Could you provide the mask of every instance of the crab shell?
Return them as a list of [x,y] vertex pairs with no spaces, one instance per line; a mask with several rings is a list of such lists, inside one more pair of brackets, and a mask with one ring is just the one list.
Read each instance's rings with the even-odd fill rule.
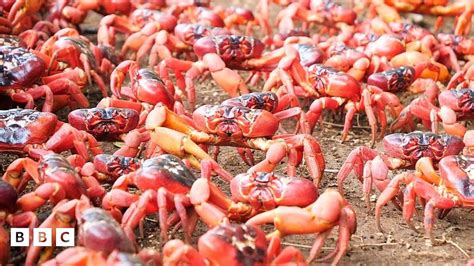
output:
[[175,36],[189,46],[192,47],[196,41],[204,37],[212,35],[229,35],[232,33],[224,28],[205,26],[205,25],[181,23],[176,26],[174,30]]
[[160,26],[161,29],[170,32],[172,32],[177,24],[177,18],[173,15],[162,12],[155,10],[144,8],[138,8],[131,13],[129,17],[132,24],[136,25],[141,28],[146,24],[150,22],[157,22]]
[[79,222],[80,225],[78,235],[80,244],[95,251],[101,251],[108,254],[115,250],[132,253],[136,252],[133,242],[127,237],[122,229],[115,219],[114,219],[104,210],[100,208],[91,208],[84,211],[81,215]]
[[[199,58],[201,58],[206,54],[213,53],[219,55],[223,61],[237,68],[239,67],[238,63],[251,59],[261,57],[264,49],[264,44],[259,40],[255,38],[247,36],[227,35],[221,35],[219,36],[210,36],[204,37],[196,41],[193,47],[194,51]],[[238,69],[246,70],[242,66]]]
[[65,191],[68,198],[72,198],[79,199],[83,195],[87,195],[87,188],[75,169],[71,165],[65,158],[58,154],[51,153],[43,156],[41,161],[38,167],[39,168],[40,180],[44,183],[56,183],[60,184]]
[[229,99],[221,103],[221,105],[227,105],[244,107],[252,109],[259,109],[268,111],[273,113],[276,109],[278,105],[278,98],[276,94],[272,92],[253,92]]
[[302,66],[307,67],[311,65],[316,64],[323,63],[324,59],[324,53],[315,45],[310,44],[306,44],[302,43],[304,44],[293,44],[292,46],[296,48],[300,57],[300,62]]
[[438,97],[439,102],[441,106],[446,106],[453,110],[453,111],[461,113],[461,116],[470,117],[474,117],[474,90],[469,88],[462,88],[464,89],[449,90],[443,91]]
[[141,168],[133,173],[134,184],[142,191],[151,190],[156,190],[162,187],[166,187],[167,190],[173,193],[180,194],[185,194],[189,192],[192,185],[197,179],[194,175],[179,158],[173,155],[164,154],[144,161]]
[[297,177],[287,177],[275,175],[273,173],[259,172],[243,174],[237,175],[231,182],[232,201],[248,203],[258,212],[270,210],[280,206],[291,206],[306,207],[315,201],[318,197],[318,193],[317,189],[312,182],[306,179]]
[[29,144],[44,144],[54,132],[58,120],[56,114],[25,109],[11,109],[9,110],[0,111],[0,150],[15,151],[21,152],[24,147]]
[[463,36],[451,34],[441,33],[437,34],[437,39],[443,44],[447,46],[451,46],[458,55],[469,55],[474,54],[474,40],[470,39],[471,38],[466,38]]
[[359,82],[354,78],[346,73],[340,72],[333,68],[318,64],[314,64],[308,68],[309,76],[315,88],[320,94],[335,97],[339,97],[356,101],[360,100],[361,92],[361,86]]
[[375,41],[368,44],[365,53],[370,56],[374,56],[385,57],[389,60],[395,56],[405,51],[405,46],[403,42],[398,38],[394,36],[390,35],[383,35]]
[[203,131],[207,133],[216,134],[223,139],[233,139],[238,140],[244,137],[250,138],[267,137],[272,136],[278,130],[279,120],[271,113],[265,110],[257,109],[250,109],[245,107],[216,105],[204,105],[195,110],[193,114],[193,119],[198,130]]
[[445,184],[448,188],[453,189],[458,193],[455,194],[459,196],[463,206],[467,206],[474,207],[474,156],[469,156],[458,155],[454,156],[448,156],[440,160],[439,165],[439,170]]
[[415,68],[408,66],[400,67],[372,74],[368,78],[367,85],[372,85],[377,87],[385,91],[392,92],[396,92],[405,90],[413,83],[415,76]]
[[115,179],[125,174],[135,171],[140,168],[140,161],[136,158],[117,155],[105,154],[99,154],[94,157],[94,164],[95,170],[106,175],[111,177]]
[[0,88],[12,86],[17,87],[26,87],[34,83],[39,77],[43,76],[46,69],[46,65],[45,61],[33,53],[28,52],[26,49],[20,47],[0,46],[0,60],[2,63],[2,67],[0,70]]
[[199,238],[198,245],[199,253],[209,260],[214,265],[268,265],[266,260],[267,248],[267,243],[264,232],[256,226],[241,224],[221,224],[207,232]]
[[116,137],[121,134],[127,133],[137,127],[139,120],[139,114],[135,110],[126,108],[116,108],[111,107],[107,108],[101,108],[79,109],[70,112],[68,116],[68,120],[71,125],[77,129],[86,131],[97,138],[105,138]]
[[408,161],[414,164],[419,159],[422,157],[430,157],[434,162],[438,162],[440,159],[449,155],[455,155],[460,153],[464,147],[463,140],[457,137],[449,135],[426,132],[417,131],[406,134],[402,133],[396,133],[385,136],[383,140],[383,145],[384,149],[389,156]]
[[84,68],[83,62],[79,60],[84,54],[87,58],[87,60],[90,65],[91,69],[98,69],[98,61],[102,59],[101,57],[102,55],[99,48],[95,47],[87,40],[80,37],[73,36],[75,37],[63,37],[58,39],[54,44],[53,51],[61,49],[67,47],[74,48],[68,50],[68,53],[63,59],[62,56],[60,60],[65,60],[68,64],[69,67],[73,68],[75,67]]

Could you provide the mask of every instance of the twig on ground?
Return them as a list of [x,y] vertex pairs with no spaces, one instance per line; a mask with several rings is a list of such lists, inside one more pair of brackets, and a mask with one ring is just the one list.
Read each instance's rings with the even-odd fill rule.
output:
[[463,253],[464,256],[469,259],[471,258],[469,254],[456,243],[454,241],[450,240],[446,240],[446,243],[448,243],[455,247],[456,248],[462,253]]
[[324,172],[333,173],[337,173],[340,171],[336,169],[324,169]]
[[[342,128],[345,126],[341,124],[339,124],[329,122],[323,121],[323,125],[327,125],[335,127]],[[353,126],[352,127],[352,128],[359,129],[366,129],[370,130],[371,128],[368,126],[359,126],[355,125]]]
[[[351,245],[351,248],[374,247],[387,246],[393,246],[402,245],[399,243],[369,243],[367,244],[355,245]],[[303,248],[311,249],[313,247],[310,245],[306,245],[293,243],[287,242],[282,242],[283,245],[292,246],[296,247]],[[336,247],[324,247],[321,249],[326,250],[332,250]]]
[[[287,242],[282,242],[282,244],[288,246],[292,246],[296,247],[301,248],[311,249],[313,247],[310,245],[299,244]],[[336,247],[323,247],[322,250],[332,250]]]

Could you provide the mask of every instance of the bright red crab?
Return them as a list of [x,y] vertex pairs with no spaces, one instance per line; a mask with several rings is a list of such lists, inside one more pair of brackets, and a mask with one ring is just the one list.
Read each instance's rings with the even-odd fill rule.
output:
[[308,265],[304,262],[304,258],[300,251],[292,247],[288,247],[280,251],[280,243],[279,239],[266,239],[264,231],[258,227],[253,225],[243,225],[224,223],[208,231],[198,239],[198,250],[184,243],[180,240],[173,240],[166,243],[163,249],[163,261],[164,265],[180,265],[187,264],[199,266],[212,265],[233,265],[237,266],[250,265],[294,265],[299,266]]
[[[388,178],[388,171],[396,169],[412,169],[420,158],[425,157],[431,157],[435,163],[447,156],[459,154],[465,146],[462,139],[448,135],[416,131],[406,134],[400,133],[396,133],[385,136],[383,140],[384,153],[380,153],[376,150],[363,146],[354,149],[349,155],[340,170],[337,176],[339,190],[343,193],[343,185],[344,181],[354,169],[357,178],[363,184],[364,194],[364,198],[369,211],[370,207],[369,195],[372,189],[372,183],[381,192],[385,191],[390,181]],[[397,202],[394,201],[395,205],[399,206]]]
[[[145,127],[149,130],[151,137],[151,144],[157,146],[166,152],[189,159],[195,167],[200,165],[195,162],[211,157],[196,144],[223,146],[231,146],[261,150],[266,152],[266,158],[254,166],[250,170],[271,172],[278,164],[282,160],[287,156],[289,160],[287,173],[291,176],[296,176],[296,166],[300,164],[303,156],[313,181],[318,186],[324,170],[325,162],[318,141],[309,134],[296,134],[275,135],[282,119],[299,115],[304,115],[299,108],[291,108],[274,114],[264,109],[254,109],[245,106],[224,104],[216,106],[206,105],[199,108],[193,113],[193,119],[194,127],[185,120],[169,110],[164,106],[157,106],[148,115]],[[268,105],[274,110],[278,106],[277,97],[264,97],[270,94],[252,94],[253,97],[269,100]],[[301,127],[306,128],[302,122]]]
[[275,231],[268,236],[273,237],[282,237],[295,234],[317,234],[309,256],[306,261],[309,265],[320,253],[324,243],[334,227],[339,226],[339,235],[335,250],[323,259],[327,260],[334,257],[332,264],[335,265],[340,261],[347,251],[351,236],[355,233],[357,225],[355,213],[350,205],[338,191],[331,189],[327,189],[317,200],[305,208],[281,206],[269,211],[258,214],[247,221],[245,225],[260,225],[270,223],[275,225]]
[[117,139],[121,135],[129,132],[137,127],[139,122],[139,113],[132,109],[120,108],[109,107],[111,108],[101,108],[77,109],[69,113],[68,117],[68,121],[70,125],[79,130],[82,130],[93,135],[96,139]]
[[386,189],[377,200],[376,215],[378,229],[383,232],[380,223],[381,212],[384,205],[400,192],[400,184],[403,183],[407,185],[404,192],[403,216],[406,222],[413,230],[417,231],[412,222],[412,218],[415,210],[416,198],[419,197],[424,201],[424,224],[426,236],[432,244],[436,243],[432,230],[435,220],[435,209],[442,209],[442,216],[446,215],[449,210],[456,207],[474,209],[474,182],[473,178],[474,160],[474,156],[462,155],[453,155],[442,158],[439,162],[439,174],[434,169],[433,162],[430,157],[421,158],[416,165],[416,172],[412,173],[402,173],[391,180]]
[[[407,128],[413,130],[415,126],[412,118],[418,118],[422,120],[423,124],[427,129],[431,129],[434,133],[438,133],[438,122],[441,121],[444,129],[447,134],[462,137],[466,134],[467,128],[456,121],[463,120],[469,120],[474,118],[474,90],[466,88],[464,89],[456,89],[443,91],[438,95],[435,93],[420,97],[414,100],[406,107],[402,111],[398,117],[391,126],[392,131],[403,128]],[[435,106],[436,96],[440,107]]]
[[[101,19],[97,35],[97,43],[104,46],[115,47],[116,40],[115,31],[128,35],[121,49],[121,55],[125,57],[129,51],[137,52],[149,36],[161,30],[165,30],[171,32],[177,24],[177,18],[170,14],[155,10],[143,8],[135,9],[129,16],[110,15],[106,16]],[[133,57],[129,57],[128,58],[133,59]]]
[[90,198],[100,198],[105,194],[105,190],[94,177],[88,176],[82,176],[76,171],[73,158],[65,158],[58,154],[52,153],[43,156],[39,163],[29,158],[19,158],[9,165],[2,179],[15,187],[21,193],[32,178],[37,185],[34,191],[26,194],[20,197],[17,202],[21,210],[26,211],[33,211],[37,209],[48,202],[55,204],[64,199],[79,199],[82,195],[86,195]]
[[[180,98],[177,92],[175,92],[173,84],[169,80],[160,78],[153,70],[139,67],[139,64],[135,61],[127,60],[120,63],[114,70],[111,75],[110,88],[115,97],[120,98],[124,96],[134,101],[143,102],[155,105],[160,102],[172,110]],[[128,73],[130,79],[130,83],[129,87],[122,86]]]
[[397,117],[402,108],[400,102],[397,96],[391,93],[382,90],[374,86],[369,86],[363,89],[360,82],[350,75],[345,73],[323,65],[315,64],[304,69],[299,62],[299,58],[287,58],[293,62],[287,64],[299,70],[295,71],[299,75],[293,75],[286,70],[286,66],[281,65],[270,74],[270,77],[264,87],[264,91],[270,91],[279,81],[278,75],[287,77],[282,80],[285,89],[289,92],[296,91],[293,82],[304,88],[305,93],[297,92],[306,97],[317,98],[312,103],[306,115],[310,130],[313,130],[320,118],[322,113],[325,109],[336,110],[342,107],[347,111],[345,118],[344,127],[341,139],[342,141],[346,140],[351,127],[353,118],[357,112],[366,112],[371,129],[371,145],[374,145],[376,139],[377,123],[377,119],[380,123],[381,127],[381,135],[384,134],[386,126],[386,117],[385,110],[388,105],[391,112],[392,116]]
[[[227,218],[233,221],[245,221],[259,213],[274,209],[279,206],[289,206],[306,207],[315,201],[318,196],[318,191],[316,187],[310,180],[299,177],[280,176],[273,173],[263,172],[249,172],[247,173],[238,175],[233,178],[230,184],[232,200],[227,199],[224,193],[219,190],[220,189],[209,182],[210,176],[204,176],[194,182],[190,192],[191,202],[199,215],[206,218],[205,222],[209,225],[215,226]],[[211,201],[216,198],[223,198],[219,206]]]
[[[180,159],[172,155],[164,154],[144,161],[139,169],[134,172],[124,175],[115,181],[111,191],[103,198],[102,207],[110,211],[115,218],[121,221],[122,226],[130,239],[134,240],[134,229],[143,222],[143,219],[146,215],[158,212],[160,221],[161,237],[165,241],[168,237],[168,227],[180,220],[185,233],[186,240],[189,241],[197,220],[197,216],[190,213],[188,208],[191,204],[188,194],[192,185],[197,178],[194,175]],[[216,172],[229,182],[232,177],[215,162],[211,160],[204,160],[202,164],[202,171]],[[128,185],[134,185],[141,191],[140,195],[128,193]],[[121,219],[120,209],[125,207],[128,208]],[[174,210],[176,211],[170,219],[168,219],[168,213]],[[219,204],[221,199],[216,199],[215,203]]]
[[[230,35],[231,32],[223,28],[206,26],[198,24],[191,24],[179,23],[174,29],[174,35],[165,30],[163,30],[150,36],[143,44],[137,52],[137,61],[146,56],[149,56],[149,65],[153,66],[157,65],[159,59],[164,60],[162,59],[173,57],[173,55],[184,53],[186,57],[192,61],[194,54],[192,50],[195,42],[202,37],[214,35]],[[185,88],[180,86],[183,90]]]
[[132,1],[127,0],[123,1],[103,0],[102,1],[96,0],[89,1],[73,0],[61,0],[54,4],[51,4],[48,13],[47,19],[64,28],[68,27],[73,28],[83,22],[90,10],[93,11],[99,12],[105,15],[110,14],[128,14],[132,8]]
[[376,0],[374,1],[353,1],[358,4],[357,10],[360,10],[367,7],[361,7],[360,3],[371,4],[370,10],[375,11],[385,22],[397,22],[402,20],[400,16],[399,12],[408,12],[438,16],[439,20],[437,23],[437,29],[440,25],[444,16],[458,16],[455,28],[455,34],[460,35],[468,35],[471,23],[471,18],[473,11],[474,3],[470,0],[460,0],[449,3],[450,1],[447,0],[433,1],[424,2],[426,1],[403,1],[399,2],[391,0]]
[[439,61],[444,64],[451,67],[455,72],[461,71],[457,58],[467,61],[469,61],[473,58],[474,52],[474,39],[463,36],[452,34],[440,33],[437,35],[437,39],[440,43],[442,47],[438,49],[439,55]]
[[48,71],[55,70],[52,67],[52,62],[58,62],[66,64],[70,68],[81,68],[85,73],[90,84],[93,81],[98,85],[103,97],[107,97],[107,90],[102,76],[108,76],[111,72],[113,68],[113,64],[117,59],[113,53],[108,50],[107,46],[96,46],[85,37],[80,35],[77,31],[69,28],[60,30],[56,33],[43,44],[41,48],[41,52],[50,56],[51,58],[51,62],[48,67]]
[[74,128],[68,124],[59,124],[56,115],[50,113],[42,112],[26,109],[11,109],[9,110],[0,111],[0,127],[2,131],[0,135],[0,150],[8,152],[26,153],[32,157],[38,159],[44,154],[50,151],[61,152],[70,149],[74,149],[81,156],[86,159],[89,158],[88,150],[95,154],[99,154],[103,153],[97,141],[92,135]]
[[453,75],[447,86],[448,90],[456,88],[473,88],[474,86],[474,61],[468,61],[463,67],[462,71],[460,71]]
[[295,23],[296,21],[300,21],[306,24],[306,27],[310,27],[310,25],[315,23],[320,25],[323,27],[322,31],[327,32],[331,34],[338,30],[340,24],[349,25],[354,25],[357,14],[351,9],[335,3],[335,1],[329,0],[313,0],[311,1],[306,1],[307,5],[297,2],[292,3],[278,13],[276,20],[276,22],[279,32],[287,32],[296,28]]
[[[43,107],[43,111],[50,111],[60,106],[69,105],[72,107],[81,106],[86,108],[89,104],[87,99],[83,94],[80,87],[84,79],[80,77],[85,73],[78,69],[69,69],[54,75],[46,75],[47,69],[50,62],[50,58],[41,52],[29,51],[21,47],[5,46],[0,46],[0,57],[4,63],[0,73],[0,89],[1,93],[8,95],[13,101],[26,104],[25,107],[31,109],[35,107],[35,100],[44,96],[45,100]],[[38,81],[40,76],[44,85],[34,87],[30,87]]]
[[211,75],[218,85],[232,97],[248,93],[249,91],[242,78],[235,70],[244,70],[269,72],[275,68],[285,55],[287,51],[285,47],[269,52],[264,53],[264,44],[259,40],[253,37],[248,36],[226,35],[221,35],[217,36],[209,36],[201,38],[194,43],[193,49],[199,60],[196,62],[179,60],[174,58],[167,58],[160,63],[160,75],[167,80],[167,67],[175,70],[186,71],[185,78],[186,92],[188,96],[188,100],[194,107],[195,97],[195,79],[201,76],[203,72],[209,70]]
[[56,232],[58,228],[75,228],[78,220],[80,220],[81,214],[87,209],[91,208],[92,204],[86,196],[83,196],[78,199],[67,200],[65,199],[57,203],[52,210],[51,214],[36,228],[50,228],[52,231],[52,246],[47,247],[35,246],[29,246],[26,256],[25,265],[39,265],[51,258],[56,247]]
[[23,31],[32,27],[37,19],[35,15],[45,6],[47,0],[20,0],[18,1],[2,1],[1,5],[2,13],[6,12],[6,19],[2,18],[0,22],[1,27],[6,27],[10,30],[3,33],[10,33],[17,34]]

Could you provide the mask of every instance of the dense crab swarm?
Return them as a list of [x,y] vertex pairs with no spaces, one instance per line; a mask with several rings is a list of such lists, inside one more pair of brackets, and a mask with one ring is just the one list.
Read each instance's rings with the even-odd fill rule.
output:
[[[258,1],[255,9],[224,5],[208,1],[21,1],[2,1],[0,12],[0,83],[0,148],[4,154],[14,154],[17,158],[5,164],[0,182],[0,264],[53,265],[304,265],[326,261],[334,263],[363,260],[356,253],[368,246],[411,245],[421,236],[393,240],[393,232],[383,230],[382,223],[404,219],[409,228],[416,231],[414,212],[420,208],[427,241],[437,249],[444,243],[435,237],[438,233],[436,216],[448,225],[455,214],[472,221],[472,212],[452,210],[474,208],[474,87],[474,44],[470,31],[474,0],[426,2],[354,1],[353,5],[342,5],[332,0]],[[12,227],[33,228],[76,228],[76,246],[64,249],[36,246],[11,248],[9,234]],[[363,201],[343,190],[344,182],[353,171],[362,185]],[[373,237],[375,226],[381,233],[377,243],[352,244]],[[367,262],[376,263],[388,253],[380,249]],[[467,251],[451,240],[446,240],[466,256],[473,256],[471,246]],[[397,209],[388,218],[383,207],[391,201]],[[413,22],[410,13],[422,14],[424,27]],[[212,98],[202,84],[212,86]],[[371,201],[376,201],[375,216],[371,212]],[[470,227],[463,229],[469,244]],[[397,230],[396,234],[408,235],[408,229]],[[333,246],[321,257],[325,245]],[[374,186],[381,194],[371,195]],[[338,235],[330,237],[336,227]],[[454,239],[458,232],[450,230]]]

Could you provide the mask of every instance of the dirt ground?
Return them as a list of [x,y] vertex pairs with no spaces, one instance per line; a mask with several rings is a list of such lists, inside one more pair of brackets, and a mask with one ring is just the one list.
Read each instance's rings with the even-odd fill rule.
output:
[[[445,243],[435,247],[427,246],[422,233],[417,233],[408,228],[403,220],[401,212],[396,209],[390,204],[383,209],[382,225],[386,231],[385,235],[379,233],[376,227],[373,211],[369,214],[362,199],[362,186],[352,174],[345,182],[345,196],[356,211],[358,224],[357,231],[352,237],[347,255],[342,259],[341,264],[376,265],[384,264],[395,265],[421,264],[440,265],[464,265],[468,256],[474,259],[474,216],[468,210],[458,209],[452,210],[446,218],[437,221],[433,231],[437,237],[446,239]],[[358,146],[368,144],[370,132],[366,127],[367,123],[363,115],[359,122],[362,127],[356,127],[351,131],[349,140],[341,145],[340,141],[342,120],[329,117],[326,121],[333,123],[317,127],[313,135],[319,139],[327,164],[320,190],[321,193],[327,188],[337,188],[335,176],[351,150]],[[209,80],[197,85],[199,104],[216,104],[228,97],[225,93],[220,90],[213,81]],[[235,150],[230,148],[223,148],[218,161],[222,165],[234,175],[244,172],[249,168],[240,158]],[[145,239],[139,239],[140,246],[160,249],[158,225],[154,216],[149,216],[145,222]],[[297,235],[284,238],[284,244],[297,247],[307,256],[315,237],[314,235]],[[17,156],[9,154],[0,154],[1,173]],[[329,252],[335,245],[338,232],[336,228],[324,246],[325,253]],[[230,4],[252,8],[257,1],[231,0]],[[421,210],[419,206],[414,221],[420,232],[423,232]],[[193,242],[195,244],[199,236],[206,231],[206,226],[200,223],[194,235]],[[89,98],[96,102],[101,98],[97,92],[89,92]],[[297,174],[308,178],[308,174],[303,165]],[[88,20],[90,27],[97,26],[96,17]],[[104,143],[107,152],[115,149],[111,143]],[[15,248],[14,253],[18,256],[14,261],[21,263],[21,256]],[[401,97],[406,104],[412,96],[402,95]],[[228,193],[228,186],[222,183],[218,184]],[[229,5],[229,1],[215,1],[219,4],[225,4]],[[64,111],[60,115],[64,120],[68,111]],[[377,193],[374,192],[372,196],[374,206]],[[273,229],[268,225],[265,229],[269,232]],[[261,158],[262,153],[256,152],[257,158]],[[39,215],[46,217],[48,211]],[[284,127],[291,128],[291,122]],[[175,237],[183,237],[179,232]],[[376,146],[380,151],[380,142]],[[251,88],[256,91],[260,88]],[[285,169],[280,169],[281,174]]]

